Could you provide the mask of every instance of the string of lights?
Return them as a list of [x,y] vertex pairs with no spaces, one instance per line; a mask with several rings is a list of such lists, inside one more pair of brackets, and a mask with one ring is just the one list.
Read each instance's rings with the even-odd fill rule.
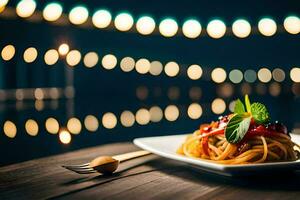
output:
[[[81,5],[73,7],[68,14],[63,13],[63,8],[61,4],[54,2],[47,4],[42,11],[36,11],[36,1],[32,0],[22,0],[17,4],[15,9],[9,7],[5,9],[5,5],[9,2],[6,0],[0,6],[2,12],[2,16],[11,17],[11,12],[15,12],[20,18],[34,18],[38,17],[42,18],[46,21],[61,25],[73,24],[74,25],[85,25],[82,27],[92,27],[100,29],[115,29],[122,32],[128,32],[126,31],[136,32],[142,35],[160,34],[165,37],[173,37],[177,35],[183,35],[187,38],[193,39],[207,35],[214,39],[219,39],[226,35],[232,35],[238,38],[245,38],[252,34],[259,34],[268,37],[275,35],[277,33],[281,33],[285,32],[294,35],[299,34],[300,30],[300,18],[295,15],[288,16],[283,20],[282,24],[276,23],[272,17],[267,17],[261,18],[255,26],[251,25],[246,19],[242,18],[235,20],[229,28],[224,21],[216,18],[207,23],[206,30],[201,24],[198,19],[187,19],[180,28],[177,21],[171,17],[166,17],[158,23],[150,16],[143,16],[137,19],[136,19],[128,12],[121,12],[113,17],[110,11],[103,9],[96,10],[90,17],[90,13],[87,7]],[[35,22],[42,21],[34,19]],[[5,14],[6,9],[9,14]]]
[[[34,47],[27,48],[23,53],[23,59],[25,63],[32,63],[37,59],[38,55],[42,55],[46,65],[53,66],[58,62],[60,58],[65,60],[68,66],[73,68],[80,64],[81,60],[86,68],[92,68],[97,66],[99,62],[105,70],[114,70],[118,65],[123,72],[127,73],[135,70],[138,74],[149,74],[154,76],[158,76],[163,72],[168,77],[175,77],[181,75],[187,76],[191,80],[199,80],[202,76],[204,72],[207,72],[211,69],[207,67],[203,68],[198,64],[178,64],[178,62],[170,61],[163,65],[161,61],[154,60],[154,61],[144,58],[136,59],[128,56],[118,59],[114,54],[107,54],[100,58],[97,52],[92,51],[88,52],[84,55],[80,51],[75,49],[71,50],[70,49],[69,45],[64,43],[60,45],[57,49],[49,49],[43,54]],[[243,72],[239,69],[232,69],[228,74],[225,67],[215,67],[211,72],[210,76],[212,81],[216,83],[222,83],[229,79],[233,84],[238,84],[245,80],[246,82],[253,83],[258,80],[263,83],[269,83],[272,79],[277,82],[282,82],[286,80],[286,72],[282,69],[277,67],[272,70],[266,67],[261,67],[257,72],[252,69],[248,69]],[[13,59],[16,53],[16,48],[11,44],[2,47],[1,56],[4,61],[9,61]],[[300,67],[292,66],[289,71],[290,78],[293,82],[300,83]],[[186,70],[184,73],[179,73]]]

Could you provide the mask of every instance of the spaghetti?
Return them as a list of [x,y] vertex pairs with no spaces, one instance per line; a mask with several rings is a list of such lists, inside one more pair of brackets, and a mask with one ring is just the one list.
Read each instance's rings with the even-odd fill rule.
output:
[[237,143],[231,143],[227,141],[225,134],[225,129],[233,115],[223,117],[219,117],[219,121],[201,125],[199,129],[194,132],[193,134],[188,136],[185,141],[177,151],[177,153],[190,157],[209,160],[216,163],[225,164],[239,164],[260,163],[282,161],[293,161],[299,159],[299,145],[292,142],[285,126],[280,123],[257,124],[252,120],[248,130],[242,140]]

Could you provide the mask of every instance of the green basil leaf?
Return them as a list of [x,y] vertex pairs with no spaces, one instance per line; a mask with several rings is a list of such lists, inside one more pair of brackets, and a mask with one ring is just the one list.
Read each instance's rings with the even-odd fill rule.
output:
[[251,116],[243,114],[235,114],[229,121],[225,129],[225,134],[226,140],[230,143],[237,143],[241,141],[243,139],[249,128],[251,120]]
[[267,110],[266,106],[260,103],[259,103],[256,102],[251,105],[251,110],[252,116],[256,123],[260,124],[264,124],[268,122],[270,120],[270,116],[268,111]]
[[246,93],[245,97],[245,101],[246,109],[248,113],[251,113],[251,104],[249,98],[249,97]]
[[239,99],[238,98],[235,102],[234,113],[241,114],[245,113],[245,109],[243,104],[241,100]]

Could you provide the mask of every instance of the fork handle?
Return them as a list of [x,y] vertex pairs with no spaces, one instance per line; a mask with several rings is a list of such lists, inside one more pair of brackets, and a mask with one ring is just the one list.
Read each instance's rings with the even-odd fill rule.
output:
[[150,152],[142,150],[139,151],[138,151],[122,154],[116,155],[111,157],[121,162],[125,161],[139,157],[145,156],[151,154]]

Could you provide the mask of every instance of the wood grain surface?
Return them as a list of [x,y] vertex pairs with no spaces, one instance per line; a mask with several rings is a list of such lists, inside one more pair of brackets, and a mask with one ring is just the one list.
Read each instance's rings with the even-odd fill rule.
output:
[[11,165],[0,168],[0,199],[78,199],[169,199],[226,199],[230,200],[237,199],[278,199],[282,200],[289,199],[300,199],[300,173],[296,172],[291,172],[269,175],[252,176],[242,177],[228,177],[207,173],[198,169],[173,161],[153,155],[132,160],[121,164],[117,172],[110,176],[104,176],[99,174],[81,175],[68,171],[60,166],[64,164],[75,164],[88,161],[97,156],[102,155],[111,155],[133,151],[139,149],[132,144],[128,143],[118,143],[90,148],[55,156],[48,157]]

